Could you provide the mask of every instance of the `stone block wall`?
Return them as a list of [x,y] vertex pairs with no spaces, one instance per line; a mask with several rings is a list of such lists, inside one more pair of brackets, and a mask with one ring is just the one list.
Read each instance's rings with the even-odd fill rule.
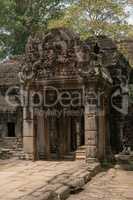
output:
[[13,157],[18,157],[19,154],[22,150],[22,137],[16,138],[18,137],[12,137],[14,138],[4,137],[6,138],[1,138],[0,141],[0,159],[7,159]]

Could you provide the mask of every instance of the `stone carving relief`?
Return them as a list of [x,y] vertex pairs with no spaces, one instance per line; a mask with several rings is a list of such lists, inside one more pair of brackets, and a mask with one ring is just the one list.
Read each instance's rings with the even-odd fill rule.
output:
[[36,35],[33,37],[29,36],[28,42],[26,46],[26,54],[25,59],[20,76],[22,81],[26,79],[27,74],[30,73],[30,77],[28,76],[27,80],[34,79],[48,78],[52,77],[65,76],[72,76],[78,72],[77,67],[77,63],[79,59],[82,59],[80,53],[78,54],[80,42],[78,37],[74,35],[70,35],[65,29],[57,30],[52,31],[47,34],[39,36],[40,35]]
[[103,59],[104,53],[100,49],[97,43],[92,50],[88,44],[80,41],[79,37],[70,31],[66,29],[52,29],[49,33],[45,34],[39,34],[39,33],[29,37],[26,47],[26,52],[24,61],[22,64],[22,69],[19,75],[22,83],[26,83],[35,80],[40,80],[56,78],[62,77],[66,77],[71,80],[74,77],[78,77],[84,79],[85,81],[92,80],[96,80],[96,78],[100,76],[111,81],[111,79],[106,69],[103,68]]

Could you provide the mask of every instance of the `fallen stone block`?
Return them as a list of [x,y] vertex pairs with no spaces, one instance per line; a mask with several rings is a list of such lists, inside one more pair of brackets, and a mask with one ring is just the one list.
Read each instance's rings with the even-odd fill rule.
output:
[[65,174],[61,174],[57,176],[56,177],[49,181],[48,182],[49,184],[53,184],[62,183],[63,180],[68,180],[70,176],[71,175]]
[[50,192],[46,192],[42,194],[39,198],[36,199],[38,200],[57,200],[57,198],[58,198],[56,193],[52,191]]
[[41,191],[43,192],[38,193],[40,192],[36,192],[32,194],[32,196],[33,200],[35,199],[36,200],[56,200],[57,198],[57,194],[53,191]]
[[70,188],[67,186],[63,186],[61,187],[54,192],[57,194],[57,200],[63,200],[67,199],[70,195]]
[[91,176],[92,178],[91,173],[92,172],[86,172],[88,171],[84,172],[78,175],[79,178],[83,178],[85,183],[86,183],[91,180]]
[[67,186],[71,187],[70,188],[71,193],[72,192],[75,192],[81,189],[83,189],[84,184],[85,186],[84,178],[80,178],[76,177],[74,180],[73,178],[68,181]]
[[93,164],[92,164],[88,166],[88,170],[91,174],[92,177],[95,176],[99,171],[100,173],[101,167],[100,163],[95,163]]
[[73,172],[72,176],[76,176],[75,177],[87,171],[87,170],[83,168],[84,169],[78,170],[74,173]]
[[67,185],[71,179],[70,177],[65,179],[63,178],[58,179],[58,182],[63,185]]

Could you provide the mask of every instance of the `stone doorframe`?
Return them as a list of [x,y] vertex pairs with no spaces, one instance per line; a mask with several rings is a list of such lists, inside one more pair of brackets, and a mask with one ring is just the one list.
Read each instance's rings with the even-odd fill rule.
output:
[[[100,159],[100,160],[105,158],[106,156],[106,149],[109,144],[108,137],[109,139],[108,133],[107,120],[108,122],[107,115],[108,107],[109,105],[108,100],[108,96],[106,92],[106,91],[99,90],[101,88],[96,87],[96,84],[92,85],[91,83],[87,84],[87,86],[85,82],[85,90],[89,91],[95,91],[96,97],[97,98],[93,99],[93,103],[91,107],[90,106],[90,99],[84,102],[84,123],[85,135],[86,157],[86,162],[94,161],[95,160]],[[36,160],[37,156],[36,132],[37,126],[36,128],[37,123],[33,108],[28,106],[27,107],[23,107],[23,149],[26,155],[26,158],[29,159]],[[44,119],[45,128],[46,130],[45,138],[47,142],[48,145],[46,149],[47,155],[50,156],[49,154],[50,150],[49,151],[48,129],[47,124]],[[100,104],[97,101],[99,97],[98,98],[99,91],[104,95],[101,95]],[[26,92],[28,91],[27,89]]]
[[[29,106],[29,103],[27,106],[23,106],[23,149],[27,159],[37,160],[38,159],[37,150],[37,118],[35,113],[34,112],[34,108]],[[50,142],[49,138],[48,127],[47,118],[44,117],[44,122],[45,132],[44,130],[45,138],[45,144],[47,143],[45,150],[46,152],[47,158],[45,159],[49,159],[51,157],[50,154]],[[65,154],[71,146],[70,141],[68,141],[69,145],[69,148],[68,147],[66,151],[66,148],[64,147],[60,147],[60,155],[63,154]],[[29,91],[33,89],[32,85],[28,86],[30,87],[23,87],[23,92],[29,94]],[[80,85],[79,83],[79,87],[77,87],[78,83],[74,89],[82,89],[81,83]],[[62,125],[64,118],[62,118],[62,122],[60,122],[60,126],[61,124]],[[76,142],[79,143],[79,137]],[[71,89],[72,89],[72,85],[70,88]],[[69,91],[69,87],[68,90]],[[61,130],[61,126],[60,127]],[[29,98],[28,99],[29,101]]]

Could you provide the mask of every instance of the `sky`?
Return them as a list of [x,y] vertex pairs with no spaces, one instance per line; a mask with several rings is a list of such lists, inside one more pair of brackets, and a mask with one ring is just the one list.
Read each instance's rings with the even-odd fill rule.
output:
[[133,25],[133,8],[129,7],[131,8],[128,7],[127,9],[129,13],[129,17],[128,22]]

